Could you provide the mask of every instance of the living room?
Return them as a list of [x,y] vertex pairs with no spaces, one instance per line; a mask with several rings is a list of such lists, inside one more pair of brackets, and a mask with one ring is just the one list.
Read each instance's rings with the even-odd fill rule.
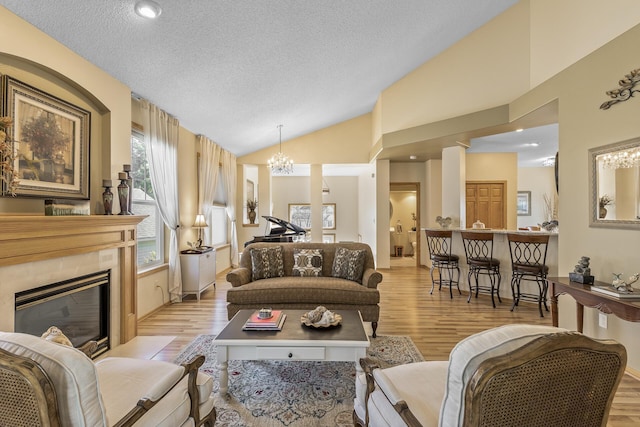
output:
[[[585,255],[591,257],[593,275],[599,280],[610,281],[613,272],[636,273],[640,243],[636,230],[589,227],[588,149],[638,137],[639,130],[634,97],[604,110],[598,108],[626,74],[638,67],[631,54],[640,38],[640,7],[633,2],[618,1],[584,6],[583,2],[521,1],[465,39],[381,92],[372,112],[301,137],[285,140],[281,148],[300,164],[367,164],[370,168],[362,177],[373,181],[359,183],[357,234],[373,248],[378,268],[389,268],[389,183],[406,180],[396,168],[405,168],[388,159],[398,145],[410,150],[428,141],[485,127],[499,127],[521,119],[552,104],[559,124],[560,192],[559,274],[564,275],[573,270],[576,260]],[[0,7],[0,37],[13,42],[0,46],[0,74],[9,75],[91,111],[91,141],[90,188],[92,213],[101,202],[102,179],[115,177],[130,160],[131,123],[136,115],[132,89],[7,10]],[[435,226],[436,215],[460,217],[460,193],[450,188],[461,183],[443,179],[441,171],[450,168],[441,159],[430,159],[402,171],[421,184],[421,227]],[[197,213],[197,130],[180,129],[180,219],[183,229],[178,247],[185,250],[188,241],[195,240],[197,230],[190,228]],[[585,308],[585,333],[595,338],[614,338],[626,346],[629,356],[628,368],[637,374],[640,370],[640,343],[636,340],[638,325],[608,315],[608,329],[598,327],[598,310]],[[140,273],[137,279],[137,314],[141,319],[167,303],[168,269]],[[4,215],[42,215],[42,199],[0,198],[0,212]],[[238,157],[238,195],[244,191],[243,165],[262,165],[279,149],[277,145]],[[575,329],[576,303],[567,295],[560,297],[560,326]],[[272,190],[270,178],[259,176],[260,213],[266,215]],[[228,244],[217,248],[217,273],[222,273],[233,265]],[[238,227],[239,247],[253,235],[262,234],[262,227]],[[311,180],[321,187],[321,170],[312,167]],[[494,109],[499,118],[482,119],[481,115]],[[516,205],[516,188],[510,187],[510,203]],[[243,212],[243,202],[238,199],[236,212]],[[350,235],[336,239],[353,240],[358,236]],[[327,178],[331,192],[337,187]],[[158,292],[157,283],[166,293]]]

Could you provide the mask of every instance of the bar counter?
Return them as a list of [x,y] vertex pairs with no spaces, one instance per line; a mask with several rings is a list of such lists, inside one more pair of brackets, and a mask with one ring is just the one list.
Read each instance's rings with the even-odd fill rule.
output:
[[[511,233],[522,234],[549,235],[549,241],[547,251],[546,264],[549,268],[548,277],[558,276],[558,232],[536,231],[512,230],[474,229],[466,229],[465,231],[488,233],[494,233],[493,246],[493,258],[500,260],[501,281],[500,286],[500,297],[504,300],[505,298],[511,301],[513,299],[510,285],[511,279],[511,260],[507,235]],[[470,289],[467,281],[468,269],[460,228],[449,228],[452,232],[452,254],[458,255],[460,259],[459,264],[461,272],[460,279],[460,289],[466,291]],[[523,281],[521,284],[521,293],[538,293],[537,285],[533,282]],[[425,237],[423,249],[427,254],[427,267],[432,267],[428,255],[428,247]],[[480,275],[480,285],[489,285],[488,277]],[[436,227],[434,228],[421,228],[423,238],[425,230],[444,230],[441,228]],[[502,306],[510,308],[510,303],[506,304],[503,302]]]

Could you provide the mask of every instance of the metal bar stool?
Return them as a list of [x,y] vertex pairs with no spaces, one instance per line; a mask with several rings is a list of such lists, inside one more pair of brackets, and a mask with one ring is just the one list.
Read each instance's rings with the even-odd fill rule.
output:
[[[452,244],[452,231],[448,230],[425,230],[431,262],[430,274],[432,282],[432,286],[430,294],[432,294],[436,283],[439,285],[439,291],[443,286],[448,286],[450,291],[450,297],[453,298],[452,287],[455,284],[460,295],[459,282],[460,272],[458,255],[451,254]],[[434,276],[433,271],[438,268],[438,280],[434,280]],[[453,280],[453,272],[457,270],[457,275],[456,280]],[[448,279],[443,274],[446,270]]]
[[[542,309],[543,303],[547,313],[549,310],[547,304],[547,298],[548,284],[546,280],[549,268],[546,265],[546,259],[549,236],[547,235],[522,233],[523,234],[515,234],[507,234],[511,258],[512,268],[512,274],[511,285],[513,297],[513,303],[511,311],[517,306],[520,300],[530,300],[538,302],[540,316],[544,317]],[[520,286],[522,280],[534,282],[538,285],[538,294],[531,294],[521,293]]]
[[[477,299],[479,291],[490,292],[492,303],[494,308],[496,307],[494,293],[496,294],[500,303],[502,303],[499,292],[501,280],[500,267],[500,260],[493,258],[493,232],[481,232],[461,231],[466,258],[469,269],[468,277],[469,291],[468,303],[470,302],[473,292],[473,287],[471,283],[471,277],[475,277],[475,296]],[[481,274],[489,277],[490,286],[481,286],[479,283],[479,277]]]

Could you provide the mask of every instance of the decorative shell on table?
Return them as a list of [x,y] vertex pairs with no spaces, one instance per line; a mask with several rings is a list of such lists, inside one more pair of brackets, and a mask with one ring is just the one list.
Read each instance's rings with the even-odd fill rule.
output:
[[307,326],[318,328],[322,328],[327,327],[336,326],[340,324],[342,320],[342,316],[338,314],[332,312],[322,306],[319,306],[315,309],[302,315],[301,318],[301,322]]

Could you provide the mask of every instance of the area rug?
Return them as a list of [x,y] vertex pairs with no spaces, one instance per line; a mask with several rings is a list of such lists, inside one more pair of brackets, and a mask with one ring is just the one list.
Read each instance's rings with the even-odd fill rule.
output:
[[[214,335],[200,335],[183,349],[174,362],[179,364],[189,360],[195,355],[202,354],[207,358],[201,370],[214,377],[215,406],[218,414],[215,426],[316,427],[352,426],[353,400],[355,396],[355,364],[351,362],[264,361],[230,361],[228,369],[229,375],[229,396],[221,397],[218,392],[218,372],[215,368],[216,360],[216,348],[213,344]],[[371,339],[368,356],[376,359],[383,367],[416,362],[424,359],[410,338],[405,336],[380,336]]]

